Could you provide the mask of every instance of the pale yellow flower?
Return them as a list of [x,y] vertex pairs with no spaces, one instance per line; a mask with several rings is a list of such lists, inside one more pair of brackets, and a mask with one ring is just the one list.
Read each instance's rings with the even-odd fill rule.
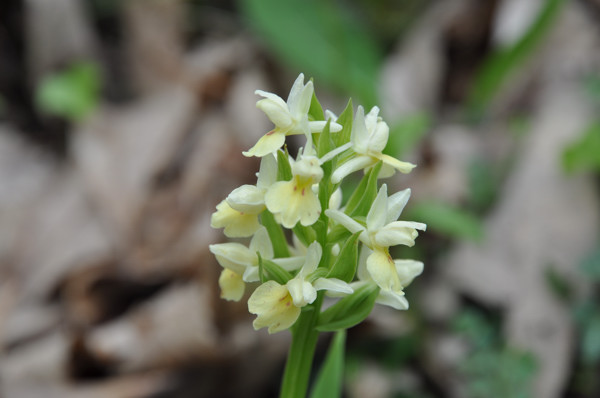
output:
[[[403,288],[409,285],[414,279],[414,278],[422,273],[424,266],[422,262],[413,260],[393,260],[396,271],[401,288],[393,289],[384,289],[380,287],[379,293],[376,299],[376,303],[388,306],[398,310],[405,310],[409,308],[409,304],[404,293]],[[360,253],[357,271],[358,280],[349,284],[355,291],[366,285],[371,284],[378,285],[373,279],[367,269],[367,259],[372,255],[373,251],[364,245]],[[346,295],[345,293],[333,293],[333,297],[340,297]]]
[[300,308],[314,302],[317,296],[317,291],[324,290],[346,294],[350,294],[354,291],[346,282],[333,278],[314,277],[314,273],[317,268],[322,255],[322,249],[318,242],[313,242],[307,249],[304,264],[296,276],[283,285],[273,281],[269,281],[258,287],[251,296],[248,302],[249,311],[257,316],[253,324],[256,330],[267,326],[269,333],[274,333],[288,328],[295,323],[300,314]]
[[389,247],[401,244],[413,247],[415,238],[419,235],[417,230],[426,230],[426,225],[421,223],[402,221],[395,221],[400,215],[410,196],[410,190],[408,189],[397,193],[388,198],[387,193],[387,186],[383,184],[368,213],[365,227],[341,211],[332,209],[326,211],[327,216],[345,227],[352,233],[360,232],[359,239],[372,251],[366,260],[366,268],[371,278],[385,291],[394,292],[401,291],[403,287],[401,277],[396,267],[396,263],[389,254]]
[[211,219],[211,227],[216,228],[224,228],[224,234],[228,237],[248,237],[253,235],[260,227],[257,214],[247,213],[233,209],[225,199],[216,206],[217,211],[212,214]]
[[317,268],[322,256],[322,249],[319,243],[315,241],[308,246],[306,253],[305,262],[297,275],[286,284],[296,306],[301,307],[311,303],[316,299],[317,291],[324,290],[337,292],[352,293],[352,290],[347,283],[336,278],[323,278],[325,277],[314,278],[313,274]]
[[293,304],[293,300],[286,286],[280,284],[274,281],[267,281],[258,287],[251,296],[248,301],[248,306],[249,312],[258,315],[252,324],[256,330],[264,327],[268,327],[268,333],[275,333],[287,329],[293,325],[299,317],[301,309]]
[[267,191],[265,197],[265,202],[267,209],[277,217],[285,228],[293,228],[298,221],[305,226],[313,225],[317,220],[321,212],[321,206],[317,194],[312,190],[313,185],[318,183],[323,178],[323,171],[320,166],[318,158],[312,154],[310,150],[305,150],[303,154],[299,154],[296,162],[290,157],[290,162],[293,176],[291,181],[280,181],[273,184]]
[[228,237],[248,237],[253,235],[257,231],[260,226],[258,218],[259,214],[265,209],[264,196],[268,187],[276,181],[277,165],[274,156],[266,156],[261,159],[261,162],[256,185],[243,185],[237,188],[228,195],[228,197],[217,206],[217,211],[211,215],[211,227],[216,228],[220,228],[224,227],[224,234]]
[[339,183],[343,178],[352,173],[359,170],[368,168],[374,165],[379,161],[383,161],[383,167],[380,174],[381,177],[391,176],[397,170],[403,173],[408,173],[416,166],[410,163],[400,161],[388,155],[383,154],[382,152],[386,145],[389,137],[389,127],[378,115],[379,111],[379,107],[373,107],[369,113],[365,116],[363,107],[359,105],[352,127],[350,143],[344,145],[336,149],[329,154],[325,155],[323,159],[329,159],[338,154],[350,148],[352,149],[356,156],[341,164],[334,172],[331,179],[334,184]]
[[[291,257],[287,258],[273,259],[273,249],[266,228],[260,227],[254,235],[248,247],[236,242],[231,242],[209,245],[209,249],[215,256],[218,262],[223,268],[232,272],[240,276],[242,282],[255,282],[259,280],[259,261],[257,253],[261,254],[262,258],[271,260],[289,272],[299,269],[305,261],[304,257]],[[227,297],[241,297],[239,290],[239,286],[232,282],[228,284],[220,284],[223,295]],[[233,278],[231,274],[226,275]]]
[[[288,97],[287,103],[280,97],[274,94],[257,89],[255,93],[265,98],[257,102],[257,107],[262,110],[275,125],[274,129],[263,136],[259,140],[253,147],[243,154],[248,157],[253,156],[261,157],[278,150],[284,144],[286,135],[307,134],[321,132],[326,125],[326,121],[308,121],[308,113],[314,90],[312,80],[304,85],[304,75],[300,74],[294,83]],[[336,132],[341,131],[342,126],[333,122],[330,125],[330,132]]]
[[221,273],[219,279],[219,285],[221,289],[221,298],[225,299],[229,301],[239,301],[242,297],[244,293],[245,289],[245,283],[241,275],[227,268],[224,268]]

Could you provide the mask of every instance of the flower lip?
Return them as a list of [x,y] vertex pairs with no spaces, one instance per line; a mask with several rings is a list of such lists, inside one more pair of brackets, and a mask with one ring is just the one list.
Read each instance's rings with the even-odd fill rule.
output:
[[300,315],[301,309],[293,304],[293,300],[287,287],[281,285],[274,281],[267,281],[258,287],[253,293],[248,301],[248,309],[250,313],[258,315],[253,323],[253,327],[257,330],[263,327],[268,327],[268,333],[275,333],[287,329],[293,325]]
[[317,194],[312,190],[312,186],[320,181],[323,176],[323,171],[319,165],[318,158],[310,154],[312,150],[308,145],[303,153],[299,153],[297,160],[290,159],[293,177],[288,181],[280,181],[276,182],[269,187],[265,195],[265,203],[268,210],[281,220],[282,225],[286,228],[292,228],[299,222],[305,226],[313,225],[318,219],[321,212],[321,205]]
[[257,214],[255,213],[245,213],[231,207],[227,200],[224,200],[216,206],[216,211],[211,216],[211,227],[216,228],[224,228],[224,234],[228,237],[232,238],[237,237],[248,237],[255,233],[260,227]]

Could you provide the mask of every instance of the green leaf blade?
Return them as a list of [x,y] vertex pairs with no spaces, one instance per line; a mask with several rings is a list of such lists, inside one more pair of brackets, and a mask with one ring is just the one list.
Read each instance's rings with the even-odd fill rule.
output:
[[356,233],[349,238],[345,243],[333,264],[327,276],[329,278],[336,278],[347,282],[351,282],[356,272],[358,260],[358,237],[360,233]]
[[272,213],[266,209],[261,213],[260,218],[262,225],[266,228],[273,247],[274,255],[276,258],[289,257],[290,255],[289,249],[285,235],[280,225],[276,221]]
[[318,374],[316,381],[310,396],[312,398],[333,398],[341,396],[343,388],[344,363],[346,334],[345,330],[336,332],[333,338],[324,363]]
[[259,261],[259,266],[262,271],[265,275],[265,280],[273,280],[282,285],[286,285],[285,284],[294,277],[287,271],[272,261],[262,258],[258,253]]
[[281,150],[277,150],[277,164],[278,168],[277,173],[277,181],[290,181],[293,177],[288,155],[287,153]]
[[324,112],[315,92],[313,90],[313,95],[311,100],[310,107],[308,112],[309,120],[317,121],[321,121],[325,120]]
[[359,288],[353,293],[341,299],[335,304],[324,311],[320,315],[316,330],[323,332],[327,332],[336,331],[352,327],[363,321],[370,313],[374,305],[380,289],[374,284],[368,284]]
[[345,212],[352,217],[361,216],[365,216],[367,215],[374,200],[377,195],[377,182],[378,176],[383,164],[380,160],[376,165],[372,167],[365,177],[367,177],[367,183],[365,188],[359,201],[357,202],[355,207],[347,206]]

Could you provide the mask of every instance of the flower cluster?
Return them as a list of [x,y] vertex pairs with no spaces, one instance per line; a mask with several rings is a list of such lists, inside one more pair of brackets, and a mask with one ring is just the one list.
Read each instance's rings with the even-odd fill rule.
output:
[[[389,127],[379,115],[379,109],[375,106],[368,114],[360,105],[354,116],[351,101],[339,117],[328,111],[324,113],[315,95],[312,80],[305,84],[301,73],[293,84],[287,101],[274,94],[258,90],[257,94],[263,97],[256,104],[276,126],[243,155],[262,158],[255,185],[244,185],[232,191],[212,215],[211,227],[223,229],[228,238],[251,238],[248,246],[235,242],[210,245],[210,250],[223,268],[219,281],[223,299],[238,301],[243,297],[247,284],[257,285],[248,300],[248,310],[257,316],[253,324],[256,329],[266,327],[273,333],[293,327],[303,310],[319,311],[323,294],[342,298],[329,308],[319,313],[317,330],[337,330],[353,326],[365,318],[375,302],[399,309],[409,308],[403,290],[424,268],[420,261],[392,259],[389,248],[398,245],[413,246],[419,230],[427,228],[421,223],[398,220],[410,196],[410,190],[406,189],[388,196],[387,184],[378,187],[378,178],[389,177],[397,171],[408,174],[415,166],[382,153],[388,141]],[[340,187],[346,177],[360,170],[365,171],[362,180],[343,206]],[[288,154],[285,142],[287,135],[304,135],[307,141],[294,158]]]

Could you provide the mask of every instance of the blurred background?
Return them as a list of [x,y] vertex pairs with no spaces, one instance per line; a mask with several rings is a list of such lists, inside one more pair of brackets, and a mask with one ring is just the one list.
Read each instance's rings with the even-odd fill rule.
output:
[[[271,90],[285,98],[298,72],[313,78],[322,106],[339,114],[351,96],[355,105],[379,106],[392,131],[386,153],[419,165],[410,175],[397,175],[387,182],[396,191],[410,186],[414,195],[401,219],[428,223],[414,248],[398,248],[393,257],[421,259],[426,264],[424,274],[405,290],[412,307],[404,313],[378,306],[366,321],[348,332],[344,396],[400,398],[461,397],[600,397],[600,194],[600,2],[596,0],[324,0],[126,0],[3,0],[0,17],[0,396],[9,398],[116,397],[269,397],[277,394],[290,334],[255,332],[245,304],[221,301],[217,281],[220,268],[206,246],[225,240],[222,231],[208,227],[216,204],[238,185],[255,182],[258,162],[240,155],[271,127],[268,120],[256,107],[255,89]],[[331,336],[324,335],[316,355],[317,370]]]

